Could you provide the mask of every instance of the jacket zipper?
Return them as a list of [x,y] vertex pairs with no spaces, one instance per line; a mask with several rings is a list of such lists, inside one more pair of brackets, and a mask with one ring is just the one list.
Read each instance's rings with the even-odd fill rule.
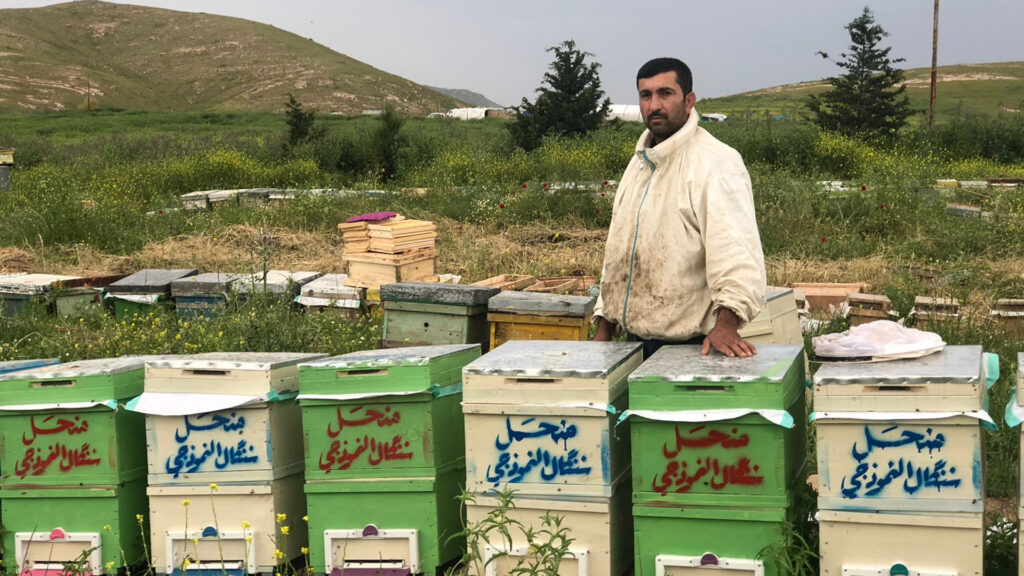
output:
[[651,167],[651,173],[646,187],[637,210],[634,235],[629,263],[629,271],[624,301],[621,316],[621,323],[624,330],[628,331],[628,327],[626,321],[626,316],[629,298],[630,296],[636,247],[637,243],[641,212],[652,182],[656,166],[648,157],[646,150],[642,150],[642,154],[644,161]]

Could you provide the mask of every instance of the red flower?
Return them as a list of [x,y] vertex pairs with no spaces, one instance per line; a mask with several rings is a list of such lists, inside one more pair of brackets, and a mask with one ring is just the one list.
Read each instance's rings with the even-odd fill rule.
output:
[[601,197],[605,197],[606,195],[605,193],[601,193],[600,195]]
[[595,210],[595,214],[599,214],[600,212],[599,210]]
[[525,182],[521,187],[522,189],[526,189],[528,186]]
[[547,182],[543,182],[541,187],[548,188],[548,186],[549,186]]
[[828,241],[827,237],[822,237],[821,240],[823,243],[827,243]]
[[606,186],[610,183],[606,180],[602,182],[602,186]]
[[498,207],[500,208],[498,209],[503,209],[505,208],[505,204],[504,203],[500,203]]
[[866,191],[866,185],[862,185],[861,188],[862,191]]
[[157,213],[159,214],[163,214],[164,212],[164,210],[162,209],[158,209]]
[[880,205],[879,208],[884,210],[886,207],[886,203],[885,205],[884,203]]

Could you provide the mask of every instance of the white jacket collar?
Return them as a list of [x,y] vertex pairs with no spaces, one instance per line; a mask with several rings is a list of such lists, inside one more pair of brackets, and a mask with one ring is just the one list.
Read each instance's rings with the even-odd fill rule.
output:
[[677,153],[680,148],[696,133],[700,117],[696,108],[692,108],[685,124],[674,134],[655,147],[651,147],[653,136],[648,128],[639,138],[636,148],[636,155],[642,160],[645,151],[649,160],[657,164],[659,159],[669,157]]

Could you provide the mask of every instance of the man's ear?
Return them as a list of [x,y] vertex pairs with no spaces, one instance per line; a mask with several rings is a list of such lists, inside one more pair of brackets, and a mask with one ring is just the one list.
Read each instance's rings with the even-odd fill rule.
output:
[[695,93],[691,90],[685,97],[685,109],[688,114],[693,108],[697,99]]

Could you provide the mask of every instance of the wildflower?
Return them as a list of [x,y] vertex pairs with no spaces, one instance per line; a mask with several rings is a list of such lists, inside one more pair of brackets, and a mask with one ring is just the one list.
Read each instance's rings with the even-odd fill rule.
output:
[[188,567],[189,566],[193,563],[188,559],[185,559],[183,562],[184,566]]
[[102,529],[105,531],[111,531],[112,529],[110,525],[109,524],[105,524]]
[[252,542],[253,538],[251,535],[248,535],[244,537],[245,542],[250,543]]
[[199,539],[198,537],[194,537],[193,540],[193,544],[198,547]]
[[242,521],[241,524],[242,530],[251,528],[251,523],[248,521]]
[[209,485],[209,489],[212,491],[216,491],[218,490],[218,486],[216,483],[212,483]]
[[306,515],[302,517],[302,519],[303,521],[308,523],[309,519],[308,520],[308,515]]
[[827,237],[822,237],[821,239],[822,243],[827,243],[828,241]]
[[190,505],[191,501],[187,499],[183,499],[185,500],[182,500],[182,505],[186,507]]
[[290,530],[289,526],[280,526],[280,531],[282,535],[288,535]]
[[862,191],[866,191],[866,185],[862,185],[861,188]]
[[144,519],[142,514],[137,514],[136,517],[137,522],[141,524],[143,522],[143,518]]
[[301,547],[300,550],[301,554],[306,555],[310,554],[309,553],[309,551],[308,547]]
[[880,204],[879,208],[883,210],[886,208],[886,204],[882,203],[884,204]]
[[499,203],[499,209],[503,209],[505,208],[505,204],[503,203]]
[[273,555],[276,560],[280,560],[284,558],[284,553],[279,549],[275,549],[273,553]]
[[283,523],[287,518],[286,514],[284,513],[279,513],[276,515],[276,519],[277,523]]
[[528,186],[525,182],[521,187],[522,189],[526,189]]
[[595,210],[595,214],[599,214],[600,212],[599,210]]
[[113,572],[115,566],[115,562],[114,561],[110,561],[105,564],[105,568],[107,572]]

